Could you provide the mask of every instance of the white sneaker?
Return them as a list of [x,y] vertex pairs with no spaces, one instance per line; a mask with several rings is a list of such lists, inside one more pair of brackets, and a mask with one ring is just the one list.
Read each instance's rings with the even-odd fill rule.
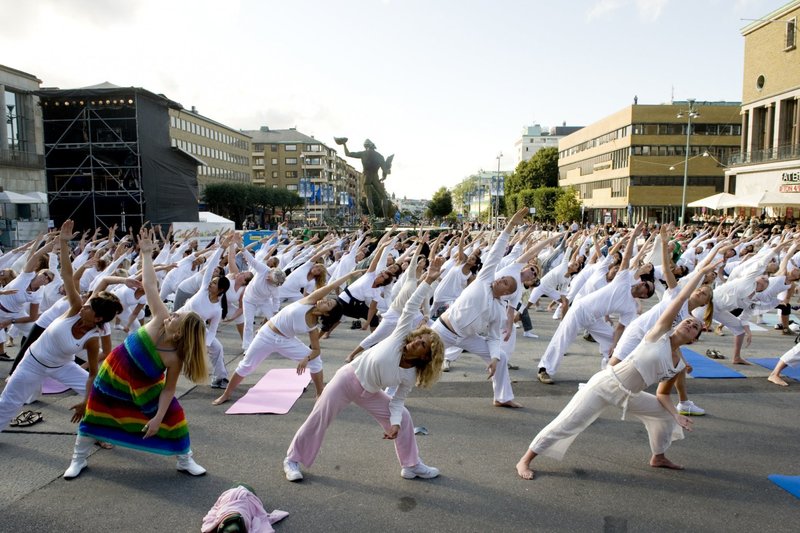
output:
[[285,474],[287,480],[292,482],[299,481],[303,479],[303,475],[301,471],[297,462],[289,460],[288,458],[285,458],[283,462],[283,467]]
[[445,372],[449,372],[451,367],[451,363],[449,360],[445,359],[444,358],[442,371]]
[[193,476],[199,476],[203,475],[208,471],[193,460],[191,452],[188,454],[182,454],[177,456],[177,470],[181,472],[185,472]]
[[433,467],[430,467],[421,462],[413,467],[403,467],[401,471],[401,476],[406,479],[411,479],[418,478],[429,479],[437,477],[440,473],[438,469]]
[[531,330],[532,331],[527,331],[523,333],[523,337],[537,339],[540,337],[537,335]]
[[679,414],[686,416],[702,416],[705,414],[705,410],[697,406],[691,401],[685,401],[677,404],[676,408]]

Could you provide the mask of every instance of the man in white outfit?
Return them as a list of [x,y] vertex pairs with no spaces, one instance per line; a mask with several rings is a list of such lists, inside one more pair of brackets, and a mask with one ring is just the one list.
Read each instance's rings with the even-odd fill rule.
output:
[[476,278],[434,324],[432,329],[438,333],[446,348],[456,346],[480,357],[488,364],[487,368],[489,376],[493,380],[494,398],[494,406],[521,408],[521,405],[513,401],[513,393],[508,373],[507,356],[502,347],[502,327],[506,319],[506,310],[501,298],[516,292],[518,283],[511,275],[495,280],[495,271],[506,248],[512,231],[523,219],[528,210],[524,208],[517,212],[497,239],[484,259],[483,267]]

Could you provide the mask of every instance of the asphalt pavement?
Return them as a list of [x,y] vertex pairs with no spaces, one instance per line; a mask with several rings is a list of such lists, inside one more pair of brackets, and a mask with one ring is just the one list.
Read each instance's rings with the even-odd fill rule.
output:
[[[577,338],[551,386],[536,381],[536,364],[557,324],[546,312],[532,313],[538,339],[523,338],[519,329],[511,376],[520,410],[494,407],[483,361],[465,353],[432,389],[414,389],[406,403],[417,426],[424,426],[429,434],[417,437],[423,461],[442,470],[439,479],[403,480],[391,441],[382,440],[382,429],[358,407],[347,408],[331,426],[317,461],[299,484],[285,481],[281,464],[290,440],[313,406],[313,386],[306,390],[287,415],[228,415],[210,403],[221,391],[180,381],[179,396],[188,418],[195,459],[209,471],[198,479],[176,472],[174,459],[121,448],[94,449],[88,467],[76,480],[66,481],[61,477],[70,460],[75,432],[68,408],[78,399],[71,392],[45,397],[27,408],[42,412],[45,421],[25,429],[7,428],[0,436],[0,531],[73,532],[198,531],[203,517],[222,491],[242,481],[254,488],[267,510],[284,509],[290,516],[275,525],[276,532],[355,531],[425,531],[448,532],[518,531],[770,531],[798,531],[800,501],[767,480],[769,474],[800,475],[798,447],[798,407],[800,383],[792,381],[785,390],[766,382],[767,370],[758,366],[735,366],[747,379],[689,379],[690,397],[709,414],[695,419],[695,430],[669,448],[668,458],[687,467],[685,471],[670,471],[648,467],[650,453],[644,426],[634,420],[620,421],[620,411],[610,409],[577,439],[562,462],[540,457],[535,461],[536,479],[527,482],[516,477],[514,466],[537,432],[562,409],[580,384],[600,368],[596,345]],[[325,375],[329,379],[364,334],[345,323],[322,343]],[[776,357],[793,345],[794,338],[769,329],[754,333],[753,345],[744,351],[744,357]],[[695,348],[700,354],[713,347],[729,357],[721,363],[729,367],[733,338],[706,333]],[[239,359],[238,336],[230,326],[221,331],[228,369],[232,373]],[[292,367],[289,359],[268,359],[239,388],[237,399],[269,369]],[[0,363],[0,373],[5,374],[11,363]]]

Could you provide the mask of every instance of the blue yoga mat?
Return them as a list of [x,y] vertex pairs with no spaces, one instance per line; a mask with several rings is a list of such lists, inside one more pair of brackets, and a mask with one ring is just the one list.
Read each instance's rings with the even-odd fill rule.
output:
[[[752,358],[748,360],[758,365],[768,369],[773,370],[777,364],[779,358]],[[794,379],[800,381],[800,367],[792,367],[788,366],[780,373],[783,375]]]
[[705,356],[703,356],[683,346],[681,349],[683,355],[686,360],[693,368],[692,372],[689,375],[694,378],[745,378],[744,375],[725,366]]
[[774,474],[768,476],[768,479],[797,498],[800,498],[800,476],[790,476]]

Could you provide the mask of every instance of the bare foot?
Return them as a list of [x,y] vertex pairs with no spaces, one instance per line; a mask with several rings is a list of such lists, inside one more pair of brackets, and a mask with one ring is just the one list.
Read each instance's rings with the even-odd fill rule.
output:
[[325,332],[320,335],[320,339],[328,339],[330,336],[330,332]]
[[492,404],[497,407],[516,408],[520,408],[524,406],[512,400],[504,402],[500,402],[495,400]]
[[533,470],[530,468],[529,463],[525,463],[524,461],[520,461],[520,462],[516,464],[516,468],[518,476],[526,480],[530,480],[534,479],[535,474]]
[[96,441],[95,444],[96,445],[103,449],[113,449],[114,445],[108,442],[98,441]]
[[229,401],[230,397],[223,394],[212,402],[212,405],[221,405]]
[[779,376],[781,375],[776,375],[770,374],[767,379],[771,382],[779,386],[784,387],[788,387],[788,383]]
[[732,363],[734,364],[745,365],[751,365],[752,363],[740,357],[732,359]]
[[349,363],[353,361],[354,359],[353,357],[349,356],[344,360],[345,363]]
[[659,457],[653,456],[650,461],[650,466],[656,468],[663,468],[677,470],[684,470],[683,466],[676,464],[672,462],[664,456]]

